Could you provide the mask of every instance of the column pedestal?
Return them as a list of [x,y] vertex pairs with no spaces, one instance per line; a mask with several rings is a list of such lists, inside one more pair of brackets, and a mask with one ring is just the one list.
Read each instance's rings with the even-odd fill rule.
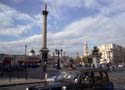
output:
[[43,47],[40,51],[42,54],[42,61],[44,62],[45,61],[49,61],[47,60],[48,58],[48,54],[49,50],[47,49],[43,49]]

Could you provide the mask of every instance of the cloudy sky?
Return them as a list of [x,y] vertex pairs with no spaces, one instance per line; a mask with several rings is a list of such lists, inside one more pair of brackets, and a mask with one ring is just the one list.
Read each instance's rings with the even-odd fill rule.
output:
[[24,54],[24,46],[28,44],[28,50],[32,49],[32,48],[36,50],[36,54],[37,52],[38,54],[42,44],[42,14],[41,16],[43,7],[44,9],[44,4],[47,3],[49,12],[48,17],[48,49],[52,52],[57,48],[62,48],[66,51],[67,55],[75,55],[77,51],[81,54],[83,50],[83,44],[86,39],[88,41],[88,45],[90,49],[94,46],[98,46],[102,44],[111,43],[115,43],[120,45],[125,46],[125,0],[0,0],[0,53],[17,54]]

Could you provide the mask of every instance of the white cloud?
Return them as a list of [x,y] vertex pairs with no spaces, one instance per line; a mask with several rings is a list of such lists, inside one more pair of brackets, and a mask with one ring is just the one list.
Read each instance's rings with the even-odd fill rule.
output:
[[[95,9],[96,8],[100,10],[101,12],[95,16],[94,17],[90,16],[85,18],[85,17],[82,18],[73,22],[72,22],[64,27],[61,31],[62,32],[48,32],[48,47],[51,51],[55,49],[56,48],[61,48],[65,49],[68,53],[71,53],[76,54],[74,53],[78,51],[82,52],[83,46],[83,42],[86,38],[88,41],[92,46],[106,43],[116,43],[125,46],[125,42],[124,44],[125,38],[124,39],[125,33],[125,29],[124,24],[125,26],[125,21],[124,16],[125,18],[124,8],[125,4],[123,0],[113,0],[109,2],[109,0],[108,0],[103,3],[110,3],[107,5],[103,5],[97,1],[100,1],[98,0],[75,0],[74,2],[71,0],[67,0],[64,2],[63,3],[64,0],[55,0],[55,2],[51,0],[47,0],[47,1],[49,4],[49,10],[52,15],[53,12],[54,17],[58,18],[63,15],[62,12],[63,12],[62,8],[65,7],[71,7],[69,8],[76,7],[82,7],[91,8]],[[35,50],[36,48],[38,52],[41,47],[41,35],[36,35],[21,40],[15,41],[4,42],[0,42],[0,46],[2,49],[7,48],[4,50],[0,50],[3,51],[8,50],[14,52],[23,53],[23,49],[25,44],[28,44],[30,48],[31,47],[35,47]],[[25,20],[25,18],[33,23],[35,18],[37,25],[41,26],[41,15],[38,15],[34,17],[30,17],[30,16],[25,14],[19,13],[20,14],[18,18],[17,19],[21,20]],[[3,13],[9,13],[4,15],[6,15],[11,16],[11,18],[6,18],[4,24],[2,21],[3,25],[4,26],[12,26],[13,21],[14,22],[12,18],[13,18],[11,15],[14,15],[11,13],[15,13],[15,10],[10,10],[10,8],[7,8],[8,11]],[[9,28],[13,30],[10,31],[15,31],[14,33],[22,34],[26,32],[31,28],[30,25],[27,25],[22,27],[19,26],[15,28]],[[107,17],[107,15],[111,14],[114,12],[118,12],[121,11],[123,12],[117,13],[117,14],[110,17]],[[16,30],[20,27],[21,28],[20,31],[20,32],[14,30]],[[0,13],[0,14],[2,17],[2,13]],[[7,29],[5,29],[9,31],[11,30]],[[9,24],[7,23],[10,22]],[[49,28],[52,29],[54,28]],[[14,48],[15,50],[12,49]],[[104,0],[100,0],[102,1]]]
[[[23,36],[25,35],[23,34],[28,34],[31,29],[35,26],[41,27],[42,20],[40,19],[42,19],[41,15],[37,15],[32,17],[29,15],[25,13],[20,12],[15,9],[8,6],[4,4],[0,3],[0,18],[1,16],[0,21],[0,35],[4,35],[4,36],[8,37],[8,35],[12,37],[14,36],[18,36],[17,37],[22,35]],[[24,37],[26,38],[21,37],[20,39],[16,40],[16,37],[14,41],[10,41],[12,40],[5,42],[7,41],[1,42],[0,43],[1,53],[2,53],[19,54],[24,52],[23,49],[25,44],[27,44],[31,47],[29,48],[34,47],[35,49],[39,49],[39,44],[41,47],[40,43],[41,45],[40,41],[41,43],[41,38],[40,36],[42,35],[34,35],[30,37]],[[20,24],[16,22],[22,22],[25,24]]]
[[1,31],[0,35],[11,35],[16,36],[21,35],[28,32],[28,30],[29,30],[33,27],[30,25],[26,25],[22,26],[18,25],[17,27],[9,28],[5,28],[7,29],[3,28],[3,30],[1,27]]
[[102,15],[112,15],[110,16],[117,14],[122,13],[120,12],[125,12],[125,0],[83,0],[85,1],[84,4],[87,8],[96,9],[100,11]]
[[[67,1],[61,0],[43,0],[44,3],[47,3],[49,8],[50,14],[51,15],[58,20],[60,20],[66,17],[62,15],[65,13],[63,12],[65,12],[69,13],[68,8],[82,8],[80,9],[88,8],[93,10],[97,10],[99,11],[98,14],[107,15],[105,16],[110,15],[114,15],[114,13],[120,12],[124,12],[125,10],[125,0],[73,0],[75,1],[69,0],[65,0]],[[60,18],[61,17],[63,18]]]
[[12,41],[4,42],[0,42],[0,46],[2,53],[17,54],[24,54],[24,49],[25,45],[28,45],[28,48],[29,50],[33,48],[35,49],[37,54],[38,54],[39,49],[40,51],[41,45],[41,35],[35,35],[33,36],[29,36],[31,37],[24,38],[20,40]]
[[[58,20],[62,20],[62,19],[66,17],[64,16],[62,16],[64,12],[65,11],[67,10],[64,8],[70,8],[77,7],[75,8],[82,7],[84,4],[84,0],[73,0],[75,1],[69,0],[64,0],[66,1],[62,0],[43,0],[43,2],[48,4],[48,8],[50,12],[50,15],[56,19]],[[61,17],[63,18],[60,18]]]
[[1,16],[0,21],[1,27],[11,26],[14,21],[13,20],[13,19],[3,12],[2,13],[1,7],[1,3],[0,6],[0,18]]
[[42,25],[42,14],[37,14],[39,15],[35,15],[34,18],[35,19],[34,22],[35,25],[41,27]]
[[122,13],[118,15],[113,17],[109,17],[98,15],[100,16],[92,17],[84,18],[80,20],[74,22],[69,25],[68,25],[60,32],[54,33],[50,33],[50,35],[48,35],[49,41],[49,46],[58,47],[62,47],[66,48],[67,47],[72,47],[67,49],[67,51],[70,51],[70,49],[73,51],[72,52],[76,52],[76,50],[83,52],[82,51],[83,45],[83,41],[86,39],[92,43],[93,43],[92,46],[97,45],[108,43],[115,43],[120,44],[124,46],[125,46],[125,43],[123,41],[125,40],[124,35],[125,37],[125,29],[124,25],[125,23],[124,16],[125,18],[125,13]]
[[84,0],[84,6],[88,8],[96,8],[100,7],[100,6],[97,0]]
[[[35,22],[39,21],[34,17],[31,17],[30,15],[23,13],[20,12],[12,8],[0,3],[0,18],[1,16],[0,20],[0,24],[1,24],[0,28],[1,32],[0,35],[13,35],[18,36],[19,34],[19,36],[23,34],[28,32],[28,31],[32,29],[33,26],[39,24]],[[26,24],[20,24],[16,22],[22,22]]]
[[83,5],[84,1],[85,0],[74,0],[76,1],[69,0],[63,1],[65,0],[52,0],[54,1],[50,0],[43,0],[43,2],[49,4],[49,5],[57,7],[57,8],[65,6],[68,7],[78,7]]
[[20,3],[24,1],[25,0],[11,0],[17,3]]
[[[54,51],[55,48],[62,48],[69,54],[76,54],[76,52],[82,52],[83,46],[83,42],[84,40],[88,40],[89,44],[93,44],[90,46],[98,45],[106,43],[115,43],[120,44],[124,46],[125,46],[125,44],[123,41],[125,40],[124,35],[125,37],[125,29],[124,25],[125,23],[124,16],[125,18],[125,13],[122,13],[113,17],[108,17],[99,15],[99,16],[84,18],[80,20],[75,21],[68,25],[60,32],[52,33],[54,32],[48,32],[48,47],[50,50],[50,52]],[[8,49],[15,48],[15,52],[16,50],[19,52],[23,52],[23,46],[26,44],[30,46],[28,47],[34,47],[38,52],[41,47],[41,43],[42,38],[41,35],[37,35],[29,37],[28,38],[16,41],[5,42],[1,42],[1,45],[8,48]],[[20,50],[17,49],[22,48],[22,50]]]

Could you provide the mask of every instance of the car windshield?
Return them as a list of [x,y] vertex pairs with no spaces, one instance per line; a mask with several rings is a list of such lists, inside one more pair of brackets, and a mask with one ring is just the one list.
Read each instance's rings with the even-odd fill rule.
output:
[[79,74],[79,72],[77,71],[63,71],[61,72],[57,75],[55,80],[58,81],[72,81],[77,78],[78,78]]

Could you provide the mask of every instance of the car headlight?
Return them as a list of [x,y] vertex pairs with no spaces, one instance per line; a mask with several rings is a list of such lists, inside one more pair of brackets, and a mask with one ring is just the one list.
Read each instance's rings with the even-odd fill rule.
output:
[[66,90],[67,88],[68,87],[64,86],[63,85],[62,90]]
[[26,90],[29,90],[29,88],[26,88]]

